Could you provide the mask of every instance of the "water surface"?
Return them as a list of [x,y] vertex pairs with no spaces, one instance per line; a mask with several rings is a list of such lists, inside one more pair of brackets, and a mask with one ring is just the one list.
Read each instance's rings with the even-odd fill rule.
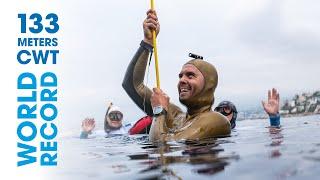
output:
[[97,180],[108,179],[225,179],[241,179],[245,180],[252,179],[305,179],[318,179],[320,176],[320,115],[313,116],[281,118],[282,128],[278,129],[268,128],[268,119],[238,121],[236,129],[232,133],[231,137],[207,140],[198,142],[170,142],[156,146],[149,143],[147,135],[123,136],[108,138],[80,139],[73,137],[67,138],[63,138],[60,143],[59,164],[57,168],[52,169],[48,172],[52,179],[93,179]]

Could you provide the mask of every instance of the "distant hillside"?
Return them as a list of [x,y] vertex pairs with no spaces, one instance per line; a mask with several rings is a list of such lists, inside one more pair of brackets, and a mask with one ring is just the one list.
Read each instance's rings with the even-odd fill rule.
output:
[[295,95],[293,99],[291,100],[287,100],[285,101],[283,106],[280,109],[280,114],[287,115],[291,115],[310,114],[319,114],[320,112],[320,91],[316,91],[312,93],[304,93]]

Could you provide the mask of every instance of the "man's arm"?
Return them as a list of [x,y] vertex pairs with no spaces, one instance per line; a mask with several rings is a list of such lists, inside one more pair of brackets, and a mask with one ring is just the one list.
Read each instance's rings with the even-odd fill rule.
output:
[[150,116],[152,116],[153,115],[150,100],[151,94],[151,90],[146,86],[143,83],[146,68],[148,61],[149,52],[152,52],[152,46],[142,41],[139,48],[134,56],[131,61],[128,67],[123,81],[122,86],[129,96],[135,103],[139,108],[145,112]]
[[87,139],[89,134],[86,132],[82,131],[80,135],[80,139]]
[[153,118],[149,134],[149,140],[152,142],[165,141],[169,138],[166,137],[169,135],[168,129],[166,125],[166,115],[161,115],[157,117],[153,117]]
[[82,131],[80,135],[80,139],[87,139],[89,135],[89,133],[90,135],[95,127],[95,120],[92,118],[87,118],[83,120],[82,123]]
[[160,31],[160,27],[156,13],[154,10],[148,10],[147,13],[147,18],[143,21],[144,40],[140,44],[140,46],[138,50],[131,61],[127,69],[122,85],[125,90],[130,97],[136,104],[136,105],[150,116],[153,116],[152,107],[151,108],[150,98],[152,93],[150,89],[146,86],[143,83],[146,68],[148,61],[149,53],[152,53],[153,48],[152,45],[152,30],[155,30],[157,35]]
[[272,90],[268,90],[268,100],[267,102],[263,101],[262,102],[263,107],[265,111],[269,116],[270,122],[270,126],[275,127],[280,127],[280,116],[279,112],[280,106],[279,107],[280,97],[278,92],[274,87]]
[[269,113],[270,126],[275,127],[280,127],[280,114],[279,113],[275,115],[270,115]]
[[153,88],[153,92],[151,97],[150,99],[152,107],[157,111],[156,109],[158,109],[158,111],[159,112],[154,112],[155,116],[153,119],[150,130],[149,135],[150,142],[151,141],[161,141],[165,140],[164,138],[168,135],[169,131],[168,125],[169,123],[169,127],[172,127],[172,120],[171,122],[168,114],[169,104],[169,102],[170,98],[160,89],[156,88]]

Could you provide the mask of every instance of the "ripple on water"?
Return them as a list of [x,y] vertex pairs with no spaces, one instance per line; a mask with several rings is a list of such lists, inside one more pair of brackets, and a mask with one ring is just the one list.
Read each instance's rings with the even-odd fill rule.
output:
[[92,178],[96,180],[105,179],[206,179],[212,179],[212,175],[216,179],[249,179],[286,179],[292,177],[296,179],[317,179],[320,175],[320,157],[319,146],[320,133],[319,128],[320,120],[319,116],[281,118],[282,127],[278,129],[266,128],[268,124],[268,120],[249,120],[239,121],[235,130],[232,131],[232,137],[213,139],[208,139],[200,141],[172,141],[160,144],[153,144],[149,142],[147,135],[122,136],[82,140],[74,138],[62,140],[62,144],[60,156],[61,162],[60,169],[56,171],[52,170],[52,179],[74,179],[75,176],[77,180]]

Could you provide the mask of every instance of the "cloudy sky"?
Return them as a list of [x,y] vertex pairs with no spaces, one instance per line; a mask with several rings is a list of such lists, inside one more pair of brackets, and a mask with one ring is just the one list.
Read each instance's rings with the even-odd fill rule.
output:
[[[318,10],[320,6],[320,1],[312,0],[239,0],[235,1],[229,0],[155,0],[161,26],[161,30],[158,39],[161,87],[171,98],[172,102],[179,104],[176,85],[178,81],[178,73],[185,62],[189,59],[187,55],[191,52],[202,55],[217,67],[219,75],[219,82],[216,92],[216,102],[226,99],[234,101],[240,110],[260,106],[260,101],[265,98],[268,89],[275,87],[279,89],[282,99],[301,92],[309,92],[319,89],[320,47],[320,14]],[[60,29],[58,36],[59,40],[60,57],[57,67],[35,67],[36,71],[40,72],[47,68],[57,72],[59,80],[59,113],[61,129],[65,129],[79,131],[81,120],[86,117],[94,117],[99,123],[103,119],[107,103],[111,101],[122,108],[127,122],[135,121],[144,115],[135,105],[120,86],[127,66],[143,37],[142,24],[149,5],[149,0],[125,0],[119,1],[103,0],[69,0],[67,1],[43,1],[39,2],[27,1],[20,1],[16,4],[9,4],[10,8],[3,9],[7,29],[1,27],[1,34],[7,45],[1,45],[2,51],[9,46],[4,55],[5,59],[4,63],[18,73],[20,68],[14,58],[16,54],[16,40],[18,32],[17,12],[38,12],[43,13],[54,12],[59,15]],[[14,89],[7,88],[7,92],[15,92],[16,74],[12,77],[3,81]],[[153,64],[150,69],[149,84],[150,88],[155,85]],[[6,68],[2,72],[1,76],[7,76],[10,70]],[[16,103],[7,98],[8,103]]]

